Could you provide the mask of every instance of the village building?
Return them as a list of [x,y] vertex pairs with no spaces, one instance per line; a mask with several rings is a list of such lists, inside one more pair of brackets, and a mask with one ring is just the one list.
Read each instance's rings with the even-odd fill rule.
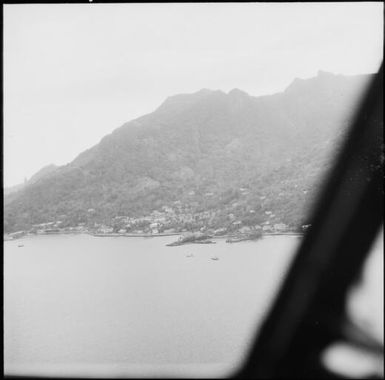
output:
[[113,232],[113,228],[108,226],[102,225],[99,229],[98,231],[101,233],[111,233]]
[[278,224],[274,224],[274,226],[273,226],[275,231],[278,232],[284,232],[288,230],[288,226],[286,224],[282,223],[276,223]]
[[225,234],[227,230],[225,229],[227,228],[220,228],[213,231],[214,235],[219,236]]
[[25,235],[25,231],[16,231],[18,232],[9,233],[8,236],[12,239],[20,238],[21,237]]

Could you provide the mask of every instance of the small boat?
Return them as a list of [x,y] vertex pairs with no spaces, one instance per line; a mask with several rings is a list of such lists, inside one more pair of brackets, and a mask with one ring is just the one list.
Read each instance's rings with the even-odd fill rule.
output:
[[24,244],[18,244],[18,247],[24,247]]
[[218,260],[220,259],[216,256],[212,257],[211,256],[211,260]]
[[189,254],[185,256],[187,257],[191,258],[189,257],[194,257],[194,255],[193,254]]

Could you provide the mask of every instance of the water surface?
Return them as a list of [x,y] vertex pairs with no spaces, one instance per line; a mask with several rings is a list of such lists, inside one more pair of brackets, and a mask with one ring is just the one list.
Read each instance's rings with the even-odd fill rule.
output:
[[[225,243],[225,239],[218,239],[215,245],[187,245],[176,247],[165,247],[176,237],[138,238],[60,235],[62,236],[39,236],[5,242],[4,262],[5,290],[5,371],[10,374],[18,373],[80,375],[123,376],[127,374],[144,375],[165,374],[218,375],[237,365],[242,357],[254,332],[257,328],[292,257],[292,253],[299,240],[296,236],[266,237],[257,242]],[[219,260],[210,260],[215,255]]]

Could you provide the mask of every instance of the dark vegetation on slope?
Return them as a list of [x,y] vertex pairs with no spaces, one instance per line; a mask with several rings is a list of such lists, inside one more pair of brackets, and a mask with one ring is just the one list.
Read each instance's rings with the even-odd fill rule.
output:
[[[211,228],[226,228],[231,230],[233,221],[241,220],[243,226],[261,224],[268,220],[272,223],[284,223],[294,230],[306,222],[306,212],[320,186],[319,180],[331,164],[332,155],[354,112],[354,107],[370,76],[343,76],[320,72],[317,77],[305,80],[297,79],[282,93],[268,96],[254,97],[236,89],[229,92],[202,90],[193,94],[177,95],[169,98],[154,112],[127,123],[102,139],[99,144],[82,153],[68,165],[58,167],[5,198],[4,232],[29,229],[33,224],[60,220],[68,226],[84,223],[91,225],[98,223],[111,224],[114,217],[120,215],[140,217],[167,206],[186,216],[207,212],[205,224]],[[200,227],[186,217],[185,228],[192,230]]]

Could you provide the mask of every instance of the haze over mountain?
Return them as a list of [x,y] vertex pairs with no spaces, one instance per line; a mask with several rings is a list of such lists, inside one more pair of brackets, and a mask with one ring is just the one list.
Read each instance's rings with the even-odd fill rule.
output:
[[9,187],[5,187],[4,190],[5,195],[8,195],[14,193],[35,182],[46,176],[58,168],[58,166],[53,164],[50,164],[45,166],[37,172],[28,180],[25,179],[24,183],[22,183]]
[[173,207],[177,203],[179,212],[193,215],[202,211],[211,211],[205,225],[215,228],[222,227],[234,220],[240,220],[245,224],[269,222],[274,223],[285,223],[294,229],[305,222],[305,211],[319,188],[318,180],[330,166],[331,156],[354,113],[355,107],[371,76],[367,75],[351,76],[336,75],[320,71],[316,77],[309,79],[296,79],[280,94],[254,97],[239,89],[234,89],[228,93],[204,89],[192,94],[182,94],[169,97],[153,112],[126,123],[102,139],[99,144],[83,152],[69,164],[45,170],[18,191],[5,198],[5,232],[28,229],[33,224],[59,220],[69,225],[91,222],[89,210],[92,210],[92,223],[109,223],[116,215],[144,216],[165,206]]

